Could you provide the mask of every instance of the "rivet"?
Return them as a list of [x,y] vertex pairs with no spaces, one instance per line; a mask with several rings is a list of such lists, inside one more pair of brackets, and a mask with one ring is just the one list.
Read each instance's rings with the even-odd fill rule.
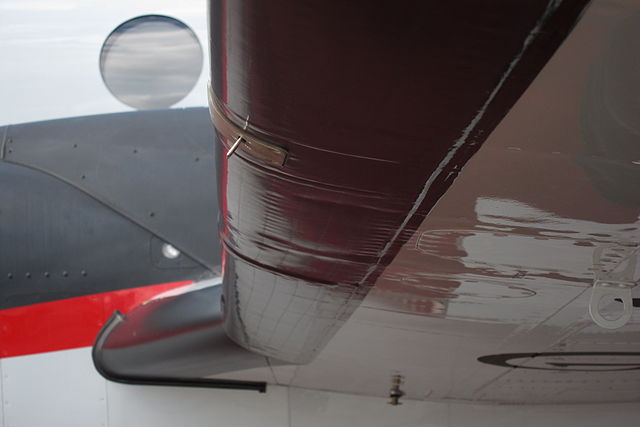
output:
[[50,273],[48,272],[44,272],[44,276],[45,278],[49,278],[50,277]]
[[149,215],[150,217],[154,217],[155,216],[155,212],[150,212]]
[[27,272],[25,275],[25,276],[27,279],[31,278],[31,273]]
[[67,271],[63,271],[62,274],[63,277],[68,277],[68,275],[69,275]]
[[85,277],[87,276],[87,272],[84,270],[82,270],[81,273],[82,276]]
[[138,153],[138,151],[139,150],[135,149],[133,151],[134,155],[136,153]]
[[12,273],[8,273],[7,276],[8,279],[12,279],[13,278],[13,274]]
[[78,146],[78,144],[73,144],[73,148],[77,148]]

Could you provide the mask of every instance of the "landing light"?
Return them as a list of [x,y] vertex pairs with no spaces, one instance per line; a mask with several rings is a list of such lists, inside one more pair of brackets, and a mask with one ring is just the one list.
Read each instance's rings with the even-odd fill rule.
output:
[[162,253],[166,258],[170,259],[174,259],[180,256],[180,251],[171,245],[165,242],[162,246]]
[[121,24],[106,38],[100,53],[100,70],[104,83],[112,94],[120,101],[136,109],[156,109],[167,108],[180,101],[191,92],[201,73],[203,58],[200,42],[194,32],[185,24],[171,17],[160,15],[146,15],[131,19]]

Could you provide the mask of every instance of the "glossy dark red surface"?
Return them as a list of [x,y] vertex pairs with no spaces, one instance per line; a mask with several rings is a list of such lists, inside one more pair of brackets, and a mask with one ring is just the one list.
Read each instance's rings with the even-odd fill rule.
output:
[[[242,130],[288,151],[287,161],[281,168],[265,164],[240,150],[228,160],[223,155],[233,142],[224,134],[219,145],[223,244],[227,259],[234,258],[233,266],[243,265],[242,274],[226,268],[225,284],[233,315],[228,326],[230,334],[251,348],[290,361],[270,339],[279,335],[283,312],[301,287],[329,286],[340,295],[330,297],[333,308],[359,301],[457,175],[466,162],[515,101],[568,32],[585,2],[512,1],[414,2],[398,5],[386,2],[256,1],[238,2],[211,1],[212,88],[224,114]],[[257,280],[276,283],[256,303]],[[352,308],[331,311],[330,319],[346,319]],[[306,315],[324,317],[317,306]],[[264,330],[265,317],[273,316],[271,326]],[[322,347],[312,339],[314,351]]]

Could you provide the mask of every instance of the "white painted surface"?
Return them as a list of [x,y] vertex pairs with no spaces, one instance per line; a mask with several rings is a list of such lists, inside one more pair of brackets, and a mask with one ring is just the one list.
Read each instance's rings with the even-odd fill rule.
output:
[[290,426],[318,427],[325,426],[373,427],[382,426],[386,427],[433,426],[446,426],[448,404],[443,404],[430,405],[420,401],[405,401],[401,406],[392,406],[387,404],[385,398],[379,398],[292,388],[289,390],[291,419]]
[[185,0],[178,2],[171,0],[110,0],[59,0],[55,1],[35,0],[3,0],[0,4],[0,51],[2,55],[2,66],[0,70],[0,125],[96,114],[129,111],[133,110],[113,97],[103,83],[99,68],[99,57],[102,44],[111,31],[124,21],[140,15],[153,14],[163,14],[179,19],[192,28],[198,37],[203,48],[204,64],[200,77],[191,93],[174,107],[207,106],[206,84],[208,80],[208,49],[206,0]]
[[4,384],[3,378],[2,361],[2,359],[0,359],[0,427],[4,427],[4,409],[3,388],[3,382]]
[[208,426],[241,427],[245,426],[280,427],[288,425],[287,396],[286,389],[282,387],[270,387],[265,395],[254,391],[242,391],[164,387],[136,386],[108,383],[107,387],[109,398],[109,425],[121,427],[164,426],[180,426],[201,427]]
[[579,426],[584,427],[599,427],[607,425],[631,426],[637,424],[637,418],[640,413],[640,405],[635,404],[587,405],[533,405],[529,406],[515,405],[478,405],[412,401],[406,401],[403,405],[395,407],[385,404],[385,399],[369,397],[291,388],[290,392],[291,426],[302,427],[340,426],[367,427],[489,427],[532,427],[536,426],[555,427]]
[[395,407],[388,405],[385,398],[344,394],[333,392],[274,386],[269,386],[266,394],[249,391],[220,390],[189,388],[133,386],[108,382],[98,375],[91,362],[90,348],[83,348],[0,360],[5,417],[4,427],[61,426],[173,427],[177,426],[272,427],[319,427],[323,426],[356,427],[506,427],[561,426],[600,427],[604,425],[633,426],[640,416],[640,406],[635,403],[623,404],[558,405],[477,405],[405,400],[403,405]]
[[106,397],[105,382],[96,372],[92,362],[90,348],[53,352],[23,357],[15,357],[2,360],[3,377],[4,411],[5,426],[12,427],[27,426],[31,427],[42,426],[86,427],[107,425],[106,414]]

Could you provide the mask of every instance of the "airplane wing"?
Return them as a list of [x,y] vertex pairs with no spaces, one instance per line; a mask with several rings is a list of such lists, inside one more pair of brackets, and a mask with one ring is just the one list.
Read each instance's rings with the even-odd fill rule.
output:
[[[33,361],[42,353],[90,346],[95,370],[109,380],[131,384],[255,390],[285,387],[290,411],[300,389],[409,401],[489,403],[490,412],[504,404],[636,403],[640,398],[640,292],[640,132],[638,94],[640,7],[634,0],[563,0],[420,2],[222,1],[209,1],[210,88],[178,106],[194,106],[208,94],[209,111],[203,108],[130,112],[0,127],[0,171],[3,200],[0,206],[0,354],[2,418],[34,415],[6,402],[42,389],[24,391]],[[95,85],[78,80],[78,97],[60,100],[60,116],[118,111],[122,107],[92,101]],[[48,360],[51,378],[66,378],[59,367],[70,364],[59,354],[49,353],[36,361]],[[4,123],[23,121],[20,108],[6,108]],[[193,396],[170,390],[170,400],[187,401]],[[36,85],[23,98],[50,93]],[[638,413],[626,405],[623,418]]]
[[[366,5],[286,2],[210,2],[213,63],[210,109],[217,136],[223,275],[222,328],[235,344],[266,359],[269,367],[220,372],[220,366],[202,369],[201,376],[241,380],[251,376],[276,384],[368,395],[387,395],[391,377],[400,375],[408,398],[506,403],[568,403],[633,401],[640,398],[638,322],[632,303],[638,278],[640,200],[636,192],[640,177],[633,81],[638,23],[633,2],[622,4],[613,12],[606,3],[584,1],[505,3],[488,8],[476,2],[448,4],[417,3],[405,8]],[[618,330],[603,329],[591,320],[598,316],[605,327],[626,315]],[[596,290],[622,298],[593,300]]]

